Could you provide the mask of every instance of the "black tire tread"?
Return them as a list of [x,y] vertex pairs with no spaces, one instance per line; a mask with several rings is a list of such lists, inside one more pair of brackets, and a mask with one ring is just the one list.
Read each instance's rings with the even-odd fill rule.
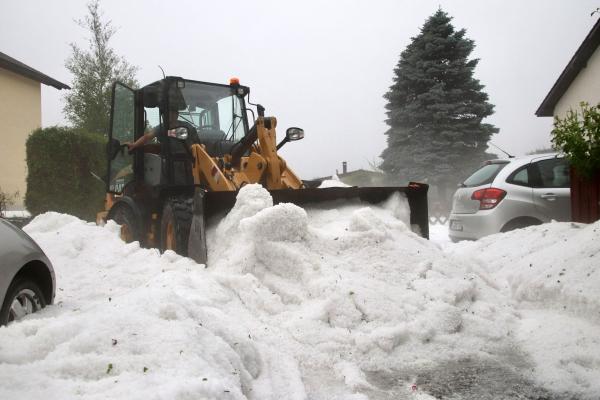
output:
[[136,217],[133,211],[130,206],[123,204],[117,204],[114,209],[112,209],[108,216],[108,220],[113,219],[117,224],[121,225],[125,223],[128,225],[133,237],[133,241],[139,241],[141,244],[141,236],[140,227]]
[[25,288],[28,288],[35,292],[36,296],[39,298],[41,309],[47,306],[43,293],[37,283],[29,278],[23,277],[17,277],[9,286],[4,301],[0,310],[0,326],[8,324],[8,319],[10,307],[14,298],[18,292]]
[[[177,253],[183,256],[187,256],[188,239],[193,216],[193,197],[187,196],[176,196],[168,199],[165,203],[163,210],[167,210],[168,206],[172,214],[175,232],[176,248]],[[163,231],[165,224],[164,220],[161,224],[161,237],[165,234]],[[161,247],[164,252],[165,249],[165,242],[163,237],[161,240]],[[164,219],[165,212],[163,212],[163,217]]]
[[501,232],[505,233],[513,230],[520,229],[524,228],[529,226],[542,224],[542,222],[535,218],[531,217],[523,217],[514,219],[505,224],[500,231]]

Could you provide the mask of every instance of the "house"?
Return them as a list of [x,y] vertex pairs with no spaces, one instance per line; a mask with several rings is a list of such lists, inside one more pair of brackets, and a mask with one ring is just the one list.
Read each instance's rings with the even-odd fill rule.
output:
[[348,171],[338,175],[339,180],[347,185],[354,186],[364,187],[377,186],[385,186],[384,182],[385,178],[383,173],[379,172],[366,170],[362,169],[352,171]]
[[555,116],[564,117],[569,109],[578,109],[580,102],[584,101],[594,105],[600,103],[600,51],[597,47],[600,43],[600,18],[579,47],[535,113],[538,117]]
[[[336,177],[343,183],[350,186],[368,187],[379,186],[386,186],[385,181],[385,177],[383,173],[379,172],[360,169],[348,172],[346,160],[342,164],[342,174],[336,168]],[[322,181],[333,179],[333,176],[326,176],[307,181],[303,181],[310,187],[316,187],[320,185]]]
[[[569,110],[578,110],[580,102],[584,101],[592,105],[600,105],[600,51],[598,47],[600,43],[600,18],[583,41],[536,112],[537,117],[551,116],[564,118]],[[571,208],[572,221],[590,223],[600,219],[600,173],[590,179],[583,179],[571,170],[570,180]]]
[[1,137],[0,154],[0,191],[10,195],[18,193],[14,203],[15,208],[23,208],[23,197],[26,191],[26,158],[25,143],[30,133],[41,126],[41,83],[59,89],[70,89],[68,86],[40,72],[5,54],[0,51],[0,121],[2,128],[0,132]]

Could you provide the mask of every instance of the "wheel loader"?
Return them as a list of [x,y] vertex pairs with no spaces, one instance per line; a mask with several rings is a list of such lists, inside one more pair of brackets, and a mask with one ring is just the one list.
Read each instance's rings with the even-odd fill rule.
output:
[[[284,144],[304,138],[304,130],[294,127],[287,129],[285,137],[277,143],[276,136],[277,118],[265,116],[265,107],[249,102],[250,88],[233,79],[227,84],[208,83],[169,76],[136,90],[118,82],[113,83],[109,134],[107,148],[108,168],[107,172],[105,210],[98,213],[98,224],[111,219],[121,226],[121,238],[126,241],[139,241],[142,246],[173,250],[200,263],[206,263],[207,256],[205,226],[207,219],[224,214],[233,207],[238,190],[246,184],[259,183],[269,191],[275,203],[289,202],[301,205],[344,199],[357,199],[370,203],[379,203],[395,192],[403,192],[407,197],[411,213],[410,221],[412,229],[424,237],[428,238],[427,185],[412,183],[406,187],[376,187],[320,188],[310,187],[295,174],[278,152]],[[145,135],[152,139],[129,152],[130,144]]]

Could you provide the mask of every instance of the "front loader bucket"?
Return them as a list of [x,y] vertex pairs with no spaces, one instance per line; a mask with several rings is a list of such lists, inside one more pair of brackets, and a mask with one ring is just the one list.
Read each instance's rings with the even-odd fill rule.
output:
[[[411,229],[425,238],[429,239],[429,229],[427,195],[428,185],[417,183],[411,183],[406,187],[340,187],[273,190],[269,191],[273,199],[273,204],[284,203],[291,203],[301,206],[319,203],[328,201],[357,199],[372,204],[380,203],[388,199],[394,192],[405,193],[409,204]],[[204,198],[204,208],[206,218],[226,212],[232,209],[236,200],[237,192],[206,192]]]

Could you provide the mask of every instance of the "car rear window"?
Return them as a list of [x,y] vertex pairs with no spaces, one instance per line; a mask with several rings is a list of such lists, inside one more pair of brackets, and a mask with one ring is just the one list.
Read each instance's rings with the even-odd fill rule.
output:
[[509,163],[507,162],[495,162],[493,163],[487,163],[480,168],[476,171],[463,182],[464,187],[471,187],[478,186],[491,183],[499,172]]

